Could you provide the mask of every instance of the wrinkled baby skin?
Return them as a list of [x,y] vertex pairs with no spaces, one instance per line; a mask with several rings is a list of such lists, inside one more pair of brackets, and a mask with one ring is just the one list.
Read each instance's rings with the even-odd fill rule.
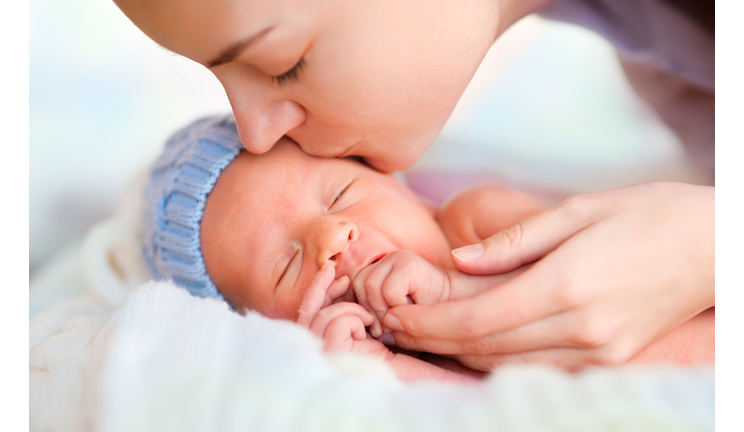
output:
[[[207,200],[201,227],[201,245],[207,269],[216,286],[237,310],[250,309],[269,317],[296,320],[305,291],[324,263],[329,262],[335,267],[335,277],[353,280],[361,270],[393,251],[404,249],[414,252],[433,264],[442,267],[452,267],[449,256],[450,246],[434,218],[435,211],[395,177],[380,173],[352,159],[324,159],[306,155],[292,140],[282,139],[267,153],[258,155],[242,152],[222,173]],[[347,284],[338,284],[337,289],[327,292],[331,303],[357,300]]]

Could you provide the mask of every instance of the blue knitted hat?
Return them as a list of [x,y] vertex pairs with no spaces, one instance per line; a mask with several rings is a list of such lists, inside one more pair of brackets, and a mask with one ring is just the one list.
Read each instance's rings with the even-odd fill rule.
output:
[[200,228],[207,196],[213,188],[222,170],[230,164],[242,149],[233,115],[200,119],[174,134],[166,143],[164,151],[154,164],[145,192],[144,244],[143,248],[144,258],[153,277],[157,279],[170,279],[196,296],[223,299],[207,272],[201,250]]

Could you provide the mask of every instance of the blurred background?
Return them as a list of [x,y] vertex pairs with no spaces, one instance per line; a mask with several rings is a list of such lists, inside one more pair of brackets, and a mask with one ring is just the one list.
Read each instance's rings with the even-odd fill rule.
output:
[[[412,185],[434,201],[441,202],[447,195],[466,184],[486,180],[500,181],[537,194],[551,205],[569,194],[588,192],[649,180],[671,180],[705,183],[705,179],[690,167],[677,139],[634,94],[624,78],[612,48],[598,36],[581,28],[530,17],[510,29],[492,48],[439,137],[422,159],[405,174]],[[169,134],[200,116],[229,112],[229,103],[218,81],[203,67],[157,46],[128,21],[111,0],[30,1],[30,207],[29,268],[30,276],[60,251],[72,245],[91,225],[111,212],[131,180],[155,158]]]

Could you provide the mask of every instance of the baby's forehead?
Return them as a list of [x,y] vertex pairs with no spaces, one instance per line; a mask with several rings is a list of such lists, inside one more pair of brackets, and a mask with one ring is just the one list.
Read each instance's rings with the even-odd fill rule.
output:
[[[350,170],[358,172],[372,172],[382,175],[388,175],[375,170],[365,163],[362,158],[354,156],[339,158],[322,158],[306,154],[296,143],[286,140],[281,140],[267,152],[263,154],[254,154],[244,150],[237,156],[223,174],[237,175],[245,179],[257,177],[281,177],[290,184],[303,178],[306,173],[323,174],[331,174],[342,171]],[[240,169],[232,167],[239,165]]]

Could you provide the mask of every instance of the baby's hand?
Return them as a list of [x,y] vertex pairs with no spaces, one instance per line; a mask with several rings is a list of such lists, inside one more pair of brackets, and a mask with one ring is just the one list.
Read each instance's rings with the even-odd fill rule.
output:
[[443,269],[432,264],[411,251],[399,250],[385,255],[381,260],[368,266],[360,271],[351,283],[358,303],[373,314],[373,321],[365,325],[370,325],[370,334],[374,337],[379,337],[383,333],[382,320],[390,307],[412,303],[421,304],[432,304],[449,301],[450,297],[450,282],[448,273]]
[[348,302],[339,302],[320,309],[310,325],[310,330],[316,335],[324,340],[324,350],[329,351],[351,351],[359,353],[371,354],[389,360],[392,353],[380,342],[371,337],[366,331],[365,327],[371,325],[373,321],[373,316],[359,304]]

